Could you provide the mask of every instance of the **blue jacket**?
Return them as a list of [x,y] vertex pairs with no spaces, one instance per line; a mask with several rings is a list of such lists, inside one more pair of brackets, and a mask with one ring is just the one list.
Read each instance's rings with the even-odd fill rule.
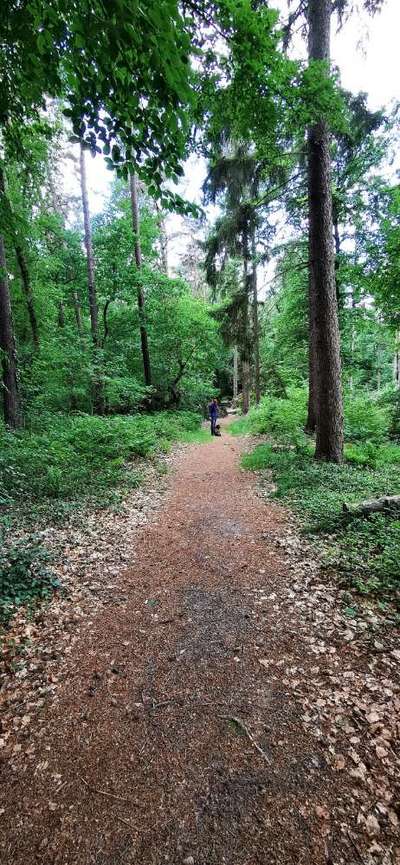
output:
[[209,405],[209,415],[214,418],[218,417],[218,408],[217,404],[211,402]]

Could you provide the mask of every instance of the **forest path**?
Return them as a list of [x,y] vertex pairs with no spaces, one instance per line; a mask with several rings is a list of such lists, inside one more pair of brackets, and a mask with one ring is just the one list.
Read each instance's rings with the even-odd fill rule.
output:
[[297,578],[270,538],[285,535],[288,519],[280,506],[264,503],[256,493],[253,475],[240,471],[240,443],[223,431],[223,436],[203,445],[191,445],[182,455],[163,506],[154,521],[139,533],[134,568],[120,575],[125,601],[97,614],[72,651],[68,673],[56,702],[45,711],[32,765],[24,763],[5,774],[2,786],[7,819],[1,828],[1,862],[16,865],[126,865],[181,865],[270,865],[360,862],[343,827],[343,776],[328,765],[322,743],[306,731],[302,718],[305,709],[297,696],[316,668],[316,654],[305,635],[320,631],[315,616],[305,620],[288,601]]

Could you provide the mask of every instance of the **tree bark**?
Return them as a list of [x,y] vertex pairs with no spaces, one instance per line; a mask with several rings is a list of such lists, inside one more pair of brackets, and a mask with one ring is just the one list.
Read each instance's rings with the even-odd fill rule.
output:
[[80,172],[81,192],[84,222],[84,240],[86,253],[88,284],[88,296],[91,326],[91,331],[94,353],[94,374],[92,383],[93,397],[93,407],[95,412],[99,414],[104,414],[104,391],[102,377],[100,369],[100,359],[99,354],[100,346],[97,297],[95,281],[95,273],[90,216],[87,186],[85,155],[85,149],[81,143],[80,148]]
[[236,401],[238,397],[238,350],[235,344],[233,354],[233,399]]
[[8,281],[4,239],[0,235],[0,342],[2,373],[3,409],[5,425],[11,429],[18,429],[22,424],[18,384],[16,347],[12,320],[11,301]]
[[[137,292],[137,299],[139,314],[139,319],[144,378],[146,386],[151,386],[152,382],[151,375],[151,367],[147,331],[145,323],[145,305],[143,289],[139,281],[138,283]],[[142,259],[140,239],[140,226],[136,175],[133,172],[130,176],[130,192],[132,219],[132,224],[134,235],[134,250],[136,266],[139,271],[142,266]]]
[[11,221],[12,219],[14,248],[18,265],[20,271],[23,291],[25,295],[34,346],[37,352],[39,349],[39,329],[34,306],[33,295],[28,266],[25,254],[21,245],[18,241],[14,224],[14,217],[12,209],[11,202],[6,198],[4,172],[0,166],[0,193],[3,199],[4,204],[7,208]]
[[250,404],[250,366],[249,362],[247,358],[242,358],[241,369],[242,367],[242,413],[247,414],[249,410]]
[[[12,316],[11,300],[9,286],[4,238],[0,234],[0,343],[2,376],[3,410],[5,425],[11,429],[18,429],[22,424],[22,419],[18,383],[18,373],[16,347]],[[0,205],[5,196],[4,176],[0,166]]]
[[242,241],[243,257],[243,275],[244,291],[243,314],[243,331],[241,335],[241,361],[242,395],[242,410],[243,414],[247,414],[250,406],[251,370],[250,364],[251,354],[251,349],[249,327],[249,299],[252,289],[252,272],[249,273],[249,248],[248,225],[243,231]]
[[20,270],[23,290],[25,295],[33,342],[36,351],[38,351],[40,346],[39,332],[35,309],[32,289],[27,261],[22,247],[17,243],[15,246],[15,251],[18,264]]
[[372,513],[381,512],[388,512],[400,509],[400,495],[395,495],[393,496],[387,496],[377,499],[368,501],[364,501],[356,505],[343,503],[343,510],[344,512],[354,516],[368,516]]
[[194,349],[193,349],[187,359],[184,361],[180,358],[178,361],[178,365],[179,369],[178,373],[172,382],[169,386],[170,394],[169,406],[179,408],[181,401],[182,397],[181,393],[178,389],[179,384],[184,375],[191,358],[193,354]]
[[254,383],[256,404],[258,405],[261,397],[260,380],[260,348],[259,331],[258,308],[257,272],[255,228],[253,226],[251,239],[252,251],[252,269],[251,273],[252,285],[252,302],[253,324],[254,354]]
[[[311,279],[311,332],[313,336],[315,356],[317,406],[315,458],[340,463],[343,458],[343,414],[341,384],[340,342],[336,294],[332,210],[330,140],[326,120],[322,119],[309,129],[308,137],[309,213],[309,232]],[[331,0],[309,0],[308,14],[309,26],[309,60],[330,60],[330,30]]]
[[83,333],[82,320],[81,307],[78,296],[77,291],[73,291],[72,297],[74,312],[76,324],[79,337],[82,337]]
[[310,267],[309,273],[308,296],[309,330],[309,340],[308,363],[309,374],[308,375],[309,385],[308,404],[307,417],[305,427],[305,431],[310,434],[314,434],[316,427],[316,403],[317,399],[316,388],[316,368],[314,324],[313,313],[313,287],[311,283],[312,279],[312,272]]

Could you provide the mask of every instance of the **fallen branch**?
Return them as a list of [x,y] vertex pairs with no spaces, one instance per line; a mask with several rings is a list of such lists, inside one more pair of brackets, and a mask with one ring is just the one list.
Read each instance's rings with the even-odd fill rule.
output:
[[396,495],[394,496],[387,496],[377,499],[369,501],[365,501],[355,505],[343,503],[343,511],[348,514],[354,516],[367,516],[372,513],[396,510],[400,509],[400,495]]
[[226,720],[233,722],[239,726],[247,736],[252,744],[258,752],[269,765],[271,765],[271,761],[267,755],[261,747],[257,742],[247,727],[241,719],[235,716],[231,716],[221,715],[220,717]]
[[131,829],[131,831],[134,831],[134,829],[131,824],[127,820],[116,814],[114,814],[115,817]]
[[83,783],[87,786],[90,791],[95,793],[113,798],[122,801],[127,802],[131,800],[121,797],[117,795],[107,791],[101,790],[91,787],[88,783],[82,776],[78,776]]
[[350,842],[362,865],[365,865],[365,861],[358,848],[350,832],[348,831],[347,830],[346,834]]

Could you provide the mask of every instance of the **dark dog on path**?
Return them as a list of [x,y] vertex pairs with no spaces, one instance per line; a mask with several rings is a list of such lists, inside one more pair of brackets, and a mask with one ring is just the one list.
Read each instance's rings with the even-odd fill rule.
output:
[[215,427],[215,433],[214,431],[215,436],[217,436],[221,437],[220,425],[218,423]]

